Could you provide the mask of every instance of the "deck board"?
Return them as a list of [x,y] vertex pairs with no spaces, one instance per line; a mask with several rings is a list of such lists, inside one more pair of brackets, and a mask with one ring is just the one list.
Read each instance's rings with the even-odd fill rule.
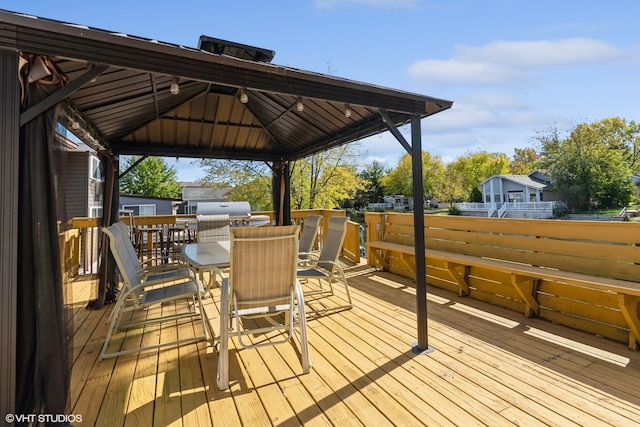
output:
[[[416,331],[415,288],[411,280],[390,273],[378,272],[361,265],[347,268],[354,309],[309,315],[308,326],[312,372],[303,375],[297,345],[287,344],[243,350],[233,338],[229,345],[230,389],[222,392],[216,387],[217,350],[208,342],[171,347],[100,361],[96,360],[106,332],[105,322],[112,306],[99,310],[86,310],[73,306],[73,364],[70,402],[73,414],[83,414],[83,425],[135,426],[246,425],[308,426],[349,425],[484,425],[631,426],[640,424],[640,352],[630,351],[624,344],[587,334],[479,301],[429,287],[428,304],[429,343],[434,352],[416,356],[411,350]],[[113,346],[164,341],[198,332],[201,325],[183,321],[117,336]],[[219,291],[204,301],[213,331],[219,331]],[[324,299],[309,304],[329,306],[338,300]],[[170,303],[159,309],[165,313],[176,309]]]

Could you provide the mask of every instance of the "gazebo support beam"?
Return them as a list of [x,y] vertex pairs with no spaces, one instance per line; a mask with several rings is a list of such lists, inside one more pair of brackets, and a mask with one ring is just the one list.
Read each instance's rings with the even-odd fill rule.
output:
[[422,154],[421,131],[421,119],[419,115],[411,115],[411,145],[393,124],[384,110],[380,110],[381,115],[390,131],[412,157],[412,166],[414,210],[414,235],[415,257],[416,295],[417,327],[417,342],[412,346],[412,351],[417,354],[425,354],[434,351],[428,344],[428,333],[426,277],[426,270],[424,236],[424,188],[422,178]]

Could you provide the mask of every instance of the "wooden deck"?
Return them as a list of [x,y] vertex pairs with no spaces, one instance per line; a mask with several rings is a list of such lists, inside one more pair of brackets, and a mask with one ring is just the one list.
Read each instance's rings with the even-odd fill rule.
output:
[[[430,287],[428,309],[430,354],[416,355],[410,351],[416,332],[415,291],[412,281],[389,273],[380,273],[361,265],[347,269],[355,308],[311,318],[308,323],[310,348],[313,365],[311,373],[303,376],[295,345],[290,344],[247,350],[230,346],[230,390],[221,393],[216,386],[217,350],[205,342],[98,361],[97,356],[104,339],[110,307],[96,311],[84,309],[87,281],[72,283],[77,302],[72,308],[74,326],[71,413],[82,416],[83,422],[75,425],[121,426],[181,426],[237,425],[252,426],[343,425],[462,426],[484,425],[625,426],[640,425],[640,352],[632,352],[623,344],[583,333],[539,319],[526,319],[518,313]],[[176,334],[189,333],[191,323],[131,334],[122,340],[124,347],[140,339],[151,342]],[[219,292],[206,300],[208,317],[214,330],[219,331]]]

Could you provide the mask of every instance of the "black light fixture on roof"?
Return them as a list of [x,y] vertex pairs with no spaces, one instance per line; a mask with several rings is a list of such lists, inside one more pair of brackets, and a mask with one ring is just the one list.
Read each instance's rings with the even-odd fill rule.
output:
[[298,112],[303,112],[305,107],[304,106],[303,101],[302,103],[302,98],[298,98],[296,105],[296,108]]
[[248,96],[244,88],[241,88],[240,95],[240,102],[244,104],[246,104],[248,101]]
[[272,50],[266,49],[225,40],[211,37],[201,34],[199,42],[199,49],[212,53],[222,55],[226,55],[238,58],[252,61],[270,63],[276,53]]

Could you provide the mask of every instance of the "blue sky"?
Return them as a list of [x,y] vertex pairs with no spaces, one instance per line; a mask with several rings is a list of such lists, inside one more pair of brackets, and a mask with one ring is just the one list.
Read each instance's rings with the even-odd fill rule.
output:
[[[505,153],[511,158],[515,148],[534,146],[536,135],[553,127],[564,130],[583,122],[591,122],[615,116],[640,122],[640,31],[638,25],[640,2],[633,0],[596,1],[592,0],[312,0],[248,1],[189,0],[175,1],[113,0],[96,4],[84,1],[2,0],[0,8],[195,47],[201,34],[275,50],[274,63],[455,101],[452,109],[423,120],[423,148],[447,162],[467,153],[482,150]],[[386,167],[393,167],[404,152],[394,137],[387,133],[364,140],[361,149],[365,158],[386,161]],[[181,180],[195,180],[202,174],[187,158],[173,164],[178,169]]]

